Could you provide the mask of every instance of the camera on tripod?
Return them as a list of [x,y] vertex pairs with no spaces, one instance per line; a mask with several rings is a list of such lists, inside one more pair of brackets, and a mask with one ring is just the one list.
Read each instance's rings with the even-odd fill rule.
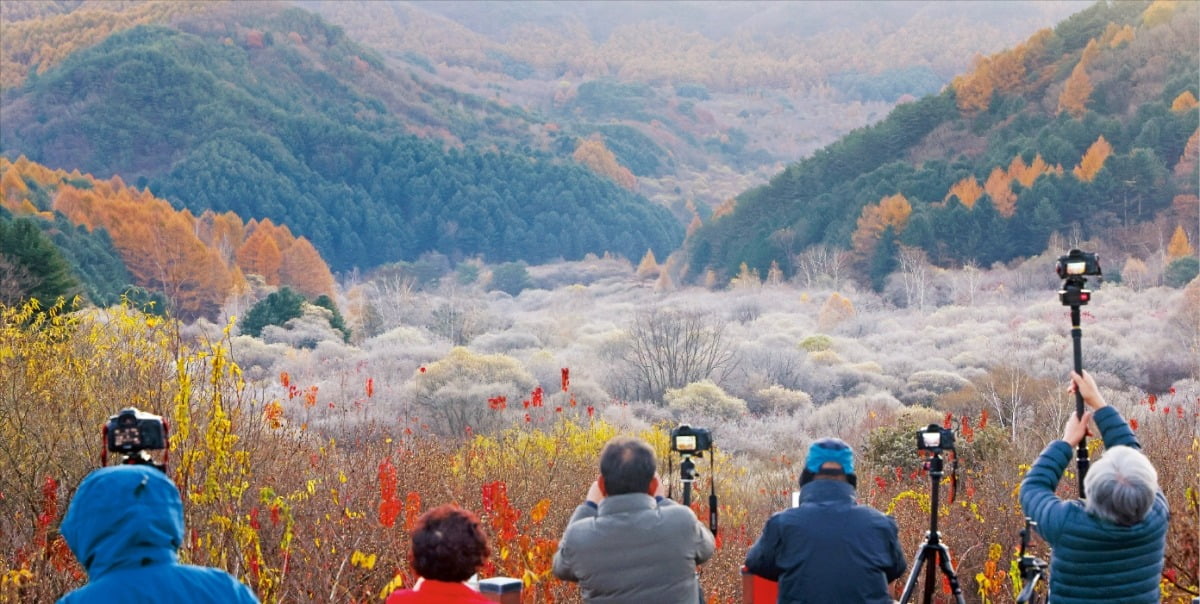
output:
[[141,411],[135,407],[128,407],[109,417],[102,429],[102,436],[105,442],[105,450],[101,454],[102,465],[107,465],[107,452],[120,453],[122,464],[138,464],[151,465],[165,471],[165,458],[163,463],[155,462],[147,451],[154,450],[164,450],[168,447],[169,425],[161,416]]
[[[670,450],[681,455],[680,468],[680,481],[682,485],[683,505],[690,505],[693,484],[699,476],[692,458],[703,457],[703,452],[712,450],[713,438],[710,430],[705,428],[697,428],[685,423],[679,425],[670,431]],[[709,516],[709,528],[716,535],[718,528],[718,504],[714,481],[710,475]],[[715,455],[710,455],[710,473],[715,467]],[[669,483],[668,498],[673,495],[673,483]],[[671,459],[668,455],[668,466],[671,467]]]
[[1063,287],[1058,293],[1062,304],[1068,306],[1080,306],[1085,305],[1090,301],[1091,291],[1084,288],[1088,276],[1095,276],[1102,281],[1102,271],[1097,254],[1084,252],[1077,249],[1071,249],[1067,255],[1061,257],[1057,260],[1055,270],[1059,277],[1065,280]]
[[702,456],[702,452],[710,450],[712,446],[712,438],[711,431],[704,428],[694,428],[687,424],[681,424],[670,432],[671,444],[671,449],[679,454]]
[[955,437],[954,433],[951,429],[943,428],[935,424],[929,424],[929,426],[917,432],[917,450],[939,452],[945,450],[953,451],[955,447]]

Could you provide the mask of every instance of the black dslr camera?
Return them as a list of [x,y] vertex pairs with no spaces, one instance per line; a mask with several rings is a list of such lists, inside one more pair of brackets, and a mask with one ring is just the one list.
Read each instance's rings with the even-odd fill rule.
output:
[[671,431],[671,449],[676,452],[688,455],[694,454],[698,456],[704,451],[710,450],[712,446],[712,436],[710,430],[703,428],[694,428],[687,424],[681,424]]
[[1059,258],[1056,263],[1056,272],[1060,278],[1064,279],[1063,289],[1059,291],[1060,302],[1066,306],[1079,306],[1086,305],[1090,300],[1091,290],[1084,289],[1088,276],[1096,276],[1098,281],[1102,281],[1102,273],[1097,254],[1084,252],[1077,249],[1071,249],[1068,254]]
[[141,411],[134,407],[127,407],[111,417],[102,429],[106,452],[101,452],[102,465],[107,463],[106,451],[122,454],[121,464],[139,464],[152,465],[165,470],[165,463],[157,463],[148,455],[147,450],[163,450],[167,448],[169,431],[168,423],[160,416]]
[[917,446],[918,450],[938,452],[945,450],[954,450],[955,436],[952,430],[938,426],[937,424],[929,424],[927,427],[917,432]]

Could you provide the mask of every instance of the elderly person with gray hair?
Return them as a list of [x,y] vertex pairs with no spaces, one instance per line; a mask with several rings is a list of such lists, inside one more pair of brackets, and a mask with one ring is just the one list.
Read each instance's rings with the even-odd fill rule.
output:
[[[1080,419],[1073,413],[1065,426],[1063,438],[1050,443],[1031,467],[1020,488],[1020,501],[1025,514],[1037,523],[1037,531],[1052,546],[1049,601],[1056,604],[1083,602],[1159,603],[1159,584],[1163,566],[1169,512],[1165,498],[1158,486],[1156,469],[1140,451],[1140,446],[1128,424],[1116,410],[1106,404],[1090,374],[1072,373],[1071,392],[1078,390],[1089,410]],[[1107,450],[1090,468],[1083,482],[1087,500],[1061,500],[1054,492],[1079,442],[1085,436],[1089,420],[1094,418]]]

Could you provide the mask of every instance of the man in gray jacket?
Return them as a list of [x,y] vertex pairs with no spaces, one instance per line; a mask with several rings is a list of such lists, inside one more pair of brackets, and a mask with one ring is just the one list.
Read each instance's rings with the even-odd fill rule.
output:
[[590,604],[650,602],[656,604],[696,604],[700,598],[696,567],[711,557],[715,549],[714,537],[690,509],[662,497],[662,486],[657,475],[654,452],[646,442],[634,438],[618,437],[607,443],[601,455],[599,477],[589,488],[586,501],[576,509],[559,544],[553,563],[553,574],[560,579],[580,583],[584,601]]

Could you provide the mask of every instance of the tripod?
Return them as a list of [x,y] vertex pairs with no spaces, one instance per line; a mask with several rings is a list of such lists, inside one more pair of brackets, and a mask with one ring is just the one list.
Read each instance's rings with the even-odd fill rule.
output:
[[[683,453],[680,465],[680,478],[682,485],[682,504],[690,507],[692,496],[692,486],[698,476],[691,454]],[[715,535],[718,530],[718,499],[715,492],[715,480],[712,473],[715,463],[715,454],[710,454],[710,494],[708,499],[709,513],[709,529]],[[672,498],[673,485],[668,482],[668,498]],[[696,457],[702,457],[701,453],[697,453]],[[667,463],[670,469],[670,457]]]
[[928,465],[932,486],[931,493],[931,514],[930,529],[926,534],[927,539],[916,556],[899,602],[905,604],[909,602],[922,568],[932,558],[936,558],[936,564],[930,563],[925,569],[923,604],[931,604],[936,583],[935,578],[936,568],[940,568],[949,581],[952,592],[958,604],[965,604],[961,589],[951,561],[949,550],[945,544],[940,542],[940,537],[937,529],[939,502],[939,483],[944,474],[944,467],[940,449],[933,449],[931,458]]
[[1032,529],[1037,524],[1027,517],[1025,519],[1026,526],[1020,533],[1021,538],[1020,555],[1018,562],[1018,570],[1024,585],[1016,600],[1016,604],[1027,604],[1031,602],[1041,602],[1041,598],[1035,599],[1034,592],[1039,582],[1044,580],[1049,564],[1042,560],[1026,553],[1030,540]]

